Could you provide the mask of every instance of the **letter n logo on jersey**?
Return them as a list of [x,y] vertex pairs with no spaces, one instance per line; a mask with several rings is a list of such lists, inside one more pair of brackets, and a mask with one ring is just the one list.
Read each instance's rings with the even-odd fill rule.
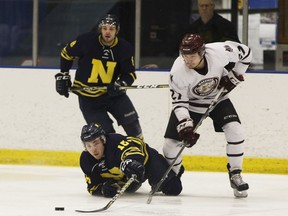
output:
[[110,83],[112,79],[116,65],[117,63],[115,62],[107,61],[106,65],[107,69],[106,71],[101,61],[97,59],[93,59],[92,62],[93,65],[91,75],[88,80],[89,83],[98,83],[100,77],[103,83]]

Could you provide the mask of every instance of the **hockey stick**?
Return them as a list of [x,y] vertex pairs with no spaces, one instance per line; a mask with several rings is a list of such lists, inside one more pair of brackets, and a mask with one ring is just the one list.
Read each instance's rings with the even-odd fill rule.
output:
[[83,213],[92,213],[104,211],[106,210],[119,198],[126,190],[136,179],[137,177],[136,175],[132,175],[132,176],[125,184],[121,189],[107,204],[107,205],[102,208],[94,210],[75,210],[76,212]]
[[[185,142],[174,159],[170,165],[167,170],[163,175],[159,182],[156,184],[155,188],[154,188],[150,191],[149,196],[147,200],[147,204],[150,204],[152,200],[153,195],[157,192],[164,181],[167,177],[169,173],[172,169],[176,161],[183,151],[186,146]],[[218,101],[224,90],[224,87],[222,87],[214,98],[204,114],[203,115],[198,123],[193,130],[193,133],[195,133],[198,128],[202,123],[204,119],[206,119],[209,114],[209,113]]]
[[[148,89],[163,88],[167,88],[170,86],[167,84],[148,84],[144,85],[138,85],[126,86],[122,86],[118,87],[122,90],[131,89]],[[86,87],[72,87],[68,90],[71,92],[72,91],[85,91],[102,90],[107,90],[107,86],[88,86]]]

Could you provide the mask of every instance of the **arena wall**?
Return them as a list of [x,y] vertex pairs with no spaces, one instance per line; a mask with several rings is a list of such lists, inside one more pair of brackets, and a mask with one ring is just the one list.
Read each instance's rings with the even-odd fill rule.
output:
[[[85,123],[78,106],[77,96],[71,93],[68,99],[57,94],[55,88],[54,74],[59,70],[55,69],[22,68],[0,68],[0,77],[1,81],[0,90],[0,104],[1,110],[0,127],[0,163],[60,165],[78,165],[78,156],[83,149],[79,138],[81,129]],[[288,90],[287,80],[288,74],[266,73],[247,73],[245,81],[231,93],[230,97],[234,104],[240,117],[246,133],[245,169],[252,172],[275,173],[288,173],[288,136],[286,132],[288,127],[288,101],[286,97]],[[134,89],[127,91],[131,98],[138,112],[144,133],[145,141],[151,146],[162,152],[163,136],[171,109],[169,93],[169,89]],[[214,133],[211,120],[207,118],[198,131],[201,135],[197,145],[190,149],[185,149],[184,162],[188,170],[199,170],[224,171],[222,163],[226,161],[225,154],[226,143],[223,133]],[[135,84],[167,84],[169,73],[165,71],[137,71],[138,78]],[[122,129],[115,122],[115,126],[118,132],[124,133]],[[75,71],[71,71],[73,77]]]

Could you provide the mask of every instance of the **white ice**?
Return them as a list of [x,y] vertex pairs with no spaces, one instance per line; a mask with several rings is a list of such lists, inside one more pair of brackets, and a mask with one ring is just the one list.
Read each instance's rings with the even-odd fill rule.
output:
[[[146,204],[150,187],[146,182],[135,194],[125,194],[117,200],[108,210],[98,213],[88,213],[83,215],[133,216],[152,215],[170,216],[250,216],[280,216],[288,215],[288,175],[250,174],[243,174],[244,180],[248,182],[250,186],[248,198],[238,199],[234,198],[233,193],[228,181],[227,173],[185,172],[183,176],[183,190],[182,194],[176,197],[169,197],[158,194],[153,197],[151,204]],[[33,166],[0,165],[0,216],[65,216],[82,215],[84,214],[75,212],[75,209],[90,210],[101,208],[105,206],[110,200],[109,198],[93,197],[86,192],[86,185],[80,168]],[[55,207],[65,207],[65,211],[55,211]]]

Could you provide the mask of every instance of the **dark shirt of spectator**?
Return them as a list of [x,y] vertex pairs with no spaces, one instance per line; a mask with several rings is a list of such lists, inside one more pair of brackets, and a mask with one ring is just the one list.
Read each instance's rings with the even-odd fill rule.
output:
[[198,0],[198,6],[199,18],[194,21],[186,30],[185,33],[200,34],[204,39],[205,43],[218,42],[222,42],[228,40],[237,41],[235,42],[240,42],[238,37],[237,32],[233,24],[228,20],[224,18],[214,11],[215,5],[213,0]]

